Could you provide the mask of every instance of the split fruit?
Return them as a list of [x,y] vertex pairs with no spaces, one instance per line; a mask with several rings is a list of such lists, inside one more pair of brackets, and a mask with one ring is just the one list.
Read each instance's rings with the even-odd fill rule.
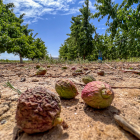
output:
[[94,76],[89,75],[88,75],[84,77],[83,76],[82,81],[86,84],[90,82],[95,81],[97,80],[93,77]]

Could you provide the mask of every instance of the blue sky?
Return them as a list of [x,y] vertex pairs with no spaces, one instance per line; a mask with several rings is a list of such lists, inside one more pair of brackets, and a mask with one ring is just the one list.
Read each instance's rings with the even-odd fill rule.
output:
[[[48,54],[50,54],[54,57],[57,57],[59,54],[59,48],[64,41],[68,37],[66,34],[70,33],[70,29],[71,23],[70,24],[71,18],[71,17],[80,14],[79,9],[80,8],[81,8],[85,1],[81,0],[3,0],[3,4],[10,3],[14,3],[16,7],[14,8],[14,12],[17,16],[18,17],[23,13],[25,13],[24,20],[24,24],[29,24],[29,29],[34,29],[33,33],[39,33],[36,37],[40,38],[44,41],[47,48]],[[105,25],[106,21],[106,17],[99,22],[98,23],[97,19],[91,21],[96,28],[97,26],[97,33],[102,34],[104,34],[107,27]],[[4,53],[0,55],[0,59],[19,60],[19,56],[15,56],[11,54]],[[91,12],[93,13],[97,12],[95,6],[94,8],[95,0],[90,0],[90,4],[89,4]],[[117,0],[120,4],[123,0]]]

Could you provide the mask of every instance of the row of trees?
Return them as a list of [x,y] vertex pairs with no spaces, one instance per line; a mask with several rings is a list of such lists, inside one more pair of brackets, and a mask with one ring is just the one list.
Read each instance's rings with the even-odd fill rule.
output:
[[91,15],[92,15],[89,8],[89,0],[86,0],[85,2],[85,6],[83,5],[84,6],[80,9],[79,10],[81,14],[75,17],[72,17],[72,19],[71,24],[72,24],[70,28],[71,32],[71,33],[66,35],[70,36],[65,40],[64,44],[62,44],[59,51],[60,57],[66,58],[69,59],[75,59],[77,56],[77,54],[84,59],[85,59],[91,54],[94,49],[93,37],[92,36],[95,31],[95,27],[90,23]]
[[5,4],[4,5],[2,0],[0,0],[0,53],[5,53],[3,52],[7,51],[7,53],[12,53],[16,55],[19,55],[20,59],[20,62],[23,62],[22,58],[28,58],[33,60],[36,58],[43,58],[47,55],[47,51],[45,45],[45,43],[39,38],[35,39],[35,38],[38,33],[36,33],[33,37],[32,29],[28,29],[28,24],[24,25],[23,24],[24,21],[23,18],[25,14],[23,14],[18,17],[17,18],[13,11],[14,5],[13,3]]
[[[140,6],[140,2],[137,0],[123,0],[122,5],[116,4],[110,0],[96,0],[96,4],[95,5],[98,12],[94,14],[91,13],[89,9],[89,0],[85,0],[85,5],[84,7],[78,10],[82,13],[76,17],[72,17],[71,26],[70,28],[71,32],[68,37],[61,46],[59,50],[60,57],[62,57],[66,59],[74,59],[78,56],[84,59],[95,60],[97,60],[99,51],[101,51],[104,59],[113,59],[120,58],[120,59],[124,58],[126,59],[132,57],[140,57]],[[98,22],[102,19],[107,16],[107,20],[106,25],[109,28],[106,30],[104,35],[100,35],[96,32],[96,28],[90,23],[90,19],[93,19],[98,18]],[[137,4],[137,7],[135,9],[131,7],[135,4]],[[112,22],[110,22],[110,19],[112,19]]]

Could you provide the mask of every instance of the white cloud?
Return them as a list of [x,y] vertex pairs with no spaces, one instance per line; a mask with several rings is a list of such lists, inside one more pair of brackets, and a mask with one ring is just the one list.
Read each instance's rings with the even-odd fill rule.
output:
[[67,11],[69,12],[66,13],[62,15],[67,15],[77,13],[80,11],[78,10],[82,7],[77,7],[79,8],[73,8]]
[[29,20],[24,20],[24,23],[27,24],[31,24],[31,21]]
[[84,4],[84,0],[82,0],[78,2],[80,3],[78,4]]
[[[14,13],[18,16],[24,13],[27,14],[24,17],[24,21],[25,19],[28,20],[24,22],[32,23],[33,22],[37,22],[37,18],[38,19],[45,14],[50,14],[55,15],[59,12],[63,13],[61,14],[63,15],[74,14],[80,11],[78,9],[82,7],[76,7],[78,6],[74,5],[71,4],[75,4],[76,1],[79,1],[77,0],[3,0],[4,3],[14,3],[16,7],[14,9]],[[91,10],[94,10],[96,8],[93,6],[93,2],[90,1],[89,6]],[[85,1],[83,0],[82,0],[78,3],[82,3]]]
[[96,10],[96,8],[92,2],[90,0],[89,3],[89,8],[92,10]]
[[37,22],[39,20],[37,19],[42,19],[43,21],[43,18],[39,17],[35,17],[32,22]]
[[[74,13],[74,10],[73,9],[71,10],[70,5],[71,4],[75,3],[75,0],[3,0],[4,3],[14,3],[16,7],[14,9],[14,13],[18,16],[24,13],[27,14],[24,17],[24,19],[32,18],[33,20],[29,22],[29,21],[28,19],[28,23],[32,22],[36,22],[38,18],[45,14],[50,14],[54,15],[58,13],[60,11],[65,13],[66,11],[73,11],[72,13]],[[77,12],[76,10],[75,12]],[[27,22],[26,20],[25,22]]]

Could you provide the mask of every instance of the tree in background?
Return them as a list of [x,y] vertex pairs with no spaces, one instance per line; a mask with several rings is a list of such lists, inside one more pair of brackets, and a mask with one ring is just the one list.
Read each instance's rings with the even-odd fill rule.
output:
[[38,38],[34,40],[32,49],[30,49],[31,53],[30,51],[28,58],[31,58],[32,60],[40,58],[38,59],[44,59],[48,54],[47,53],[47,49],[46,51],[47,47],[45,46],[45,42],[42,41],[41,38]]
[[[70,37],[65,40],[64,45],[61,46],[59,51],[60,55],[60,57],[64,56],[66,49],[67,51],[67,58],[70,59],[74,59],[78,56],[77,55],[82,58],[85,59],[91,54],[94,49],[93,38],[92,36],[95,31],[95,28],[90,22],[91,13],[89,7],[89,0],[85,0],[85,7],[83,4],[83,8],[79,9],[79,10],[81,13],[82,14],[75,17],[72,17],[71,26],[70,28],[71,32],[70,34],[66,34]],[[66,56],[65,57],[66,59]]]
[[2,53],[6,51],[9,51],[13,46],[14,48],[14,37],[20,34],[20,30],[18,29],[20,29],[18,25],[20,24],[18,19],[13,12],[13,9],[10,9],[14,7],[14,4],[11,3],[7,4],[3,4],[3,2],[4,1],[0,0],[0,47],[1,45],[0,49],[0,53]]
[[14,46],[10,49],[12,50],[7,51],[8,53],[12,53],[16,55],[19,55],[20,59],[20,63],[24,63],[23,62],[22,58],[28,58],[29,52],[29,51],[32,47],[32,43],[30,42],[29,41],[29,33],[33,31],[32,29],[28,29],[28,24],[26,25],[21,25],[23,22],[24,21],[23,18],[25,14],[21,14],[19,18],[20,22],[19,26],[20,34],[15,35],[14,38]]
[[14,4],[12,3],[7,4],[3,4],[3,2],[4,1],[0,0],[0,47],[0,53],[2,53],[6,51],[9,53],[12,53],[16,55],[19,55],[21,64],[23,62],[22,58],[30,58],[32,57],[33,59],[39,57],[39,58],[43,58],[47,53],[47,51],[44,42],[40,39],[39,38],[35,39],[34,38],[37,34],[33,37],[31,32],[33,31],[32,29],[28,29],[28,24],[26,25],[22,25],[23,21],[24,22],[23,18],[25,14],[20,15],[19,19],[13,12]]
[[79,55],[83,57],[84,60],[88,55],[90,55],[94,49],[94,45],[92,41],[93,41],[93,37],[92,36],[95,31],[95,29],[93,25],[91,23],[90,25],[91,13],[89,7],[89,0],[85,0],[85,7],[83,4],[83,8],[80,9],[79,11],[80,11],[82,15],[81,16],[81,24],[82,22],[80,37],[80,41],[81,45],[79,49],[80,50]]
[[69,35],[70,37],[66,39],[67,44],[68,48],[68,59],[73,59],[77,58],[77,54],[80,53],[81,39],[80,41],[81,27],[82,26],[81,19],[81,15],[79,15],[75,17],[74,16],[70,19],[72,19],[71,24],[71,28],[70,26],[71,33],[66,35]]
[[[139,0],[122,0],[124,1],[120,4],[122,5],[116,4],[110,0],[96,0],[97,3],[95,5],[98,12],[97,12],[91,17],[96,18],[98,18],[98,22],[99,21],[106,16],[108,16],[106,24],[107,25],[110,27],[107,30],[114,42],[116,42],[116,38],[117,39],[119,43],[115,44],[117,48],[116,52],[117,50],[118,57],[123,58],[134,57],[139,56],[137,52],[135,51],[140,49],[140,30],[139,26],[140,22],[140,14],[139,16],[140,8],[140,4]],[[135,9],[131,7],[134,5],[132,4],[137,4],[137,6]],[[110,17],[113,21],[111,22],[109,22]],[[135,47],[134,45],[135,43]]]
[[68,49],[67,42],[64,42],[64,46],[62,43],[60,49],[59,50],[59,54],[60,56],[58,57],[65,59],[66,61],[68,53]]

